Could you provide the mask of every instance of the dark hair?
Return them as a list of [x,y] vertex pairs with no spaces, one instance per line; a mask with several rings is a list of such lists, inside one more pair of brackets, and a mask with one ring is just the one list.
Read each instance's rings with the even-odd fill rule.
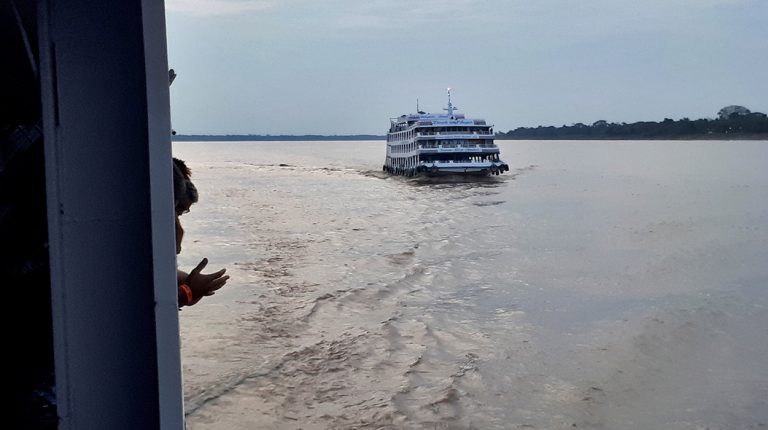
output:
[[191,171],[187,165],[181,160],[174,157],[173,162],[174,197],[175,205],[178,209],[180,203],[187,208],[198,201],[198,192],[191,180]]

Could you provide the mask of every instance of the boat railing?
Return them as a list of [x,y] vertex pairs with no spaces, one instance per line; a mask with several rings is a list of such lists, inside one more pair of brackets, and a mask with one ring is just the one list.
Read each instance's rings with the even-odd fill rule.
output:
[[497,147],[494,143],[486,144],[488,143],[471,145],[465,144],[442,144],[438,145],[427,143],[421,143],[418,148],[425,149],[432,149],[455,148],[465,148],[469,149],[484,148],[495,148]]
[[492,132],[464,131],[452,131],[448,132],[417,132],[415,136],[443,136],[462,135],[466,135],[489,136],[493,136]]

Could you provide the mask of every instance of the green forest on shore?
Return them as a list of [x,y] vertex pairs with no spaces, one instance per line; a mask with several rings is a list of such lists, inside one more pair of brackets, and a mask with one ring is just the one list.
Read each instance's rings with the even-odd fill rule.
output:
[[692,120],[685,118],[676,121],[668,118],[658,122],[649,121],[630,123],[609,123],[603,120],[597,121],[590,125],[579,123],[568,126],[556,127],[550,126],[522,127],[503,133],[497,133],[496,139],[537,140],[598,140],[602,139],[613,140],[640,140],[715,139],[719,140],[750,139],[768,140],[768,116],[761,113],[749,113],[747,114],[733,114],[727,117],[714,119],[702,119]]
[[[667,118],[660,122],[646,121],[630,123],[610,123],[604,120],[600,120],[588,125],[580,123],[558,127],[551,126],[521,127],[505,132],[497,132],[495,138],[501,140],[768,140],[768,115],[758,112],[752,112],[741,106],[732,105],[719,110],[717,119],[700,119],[692,120],[685,118],[678,120]],[[343,141],[382,140],[387,139],[385,135],[360,134],[355,135],[240,135],[173,135],[173,141]]]

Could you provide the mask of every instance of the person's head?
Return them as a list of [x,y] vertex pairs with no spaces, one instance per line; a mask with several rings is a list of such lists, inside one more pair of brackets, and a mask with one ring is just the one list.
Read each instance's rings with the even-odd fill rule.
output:
[[198,192],[195,186],[190,179],[191,175],[191,171],[183,161],[174,157],[173,160],[174,198],[176,214],[179,215],[188,212],[191,205],[198,201]]
[[179,216],[189,211],[191,205],[198,201],[198,193],[196,188],[191,181],[191,171],[183,161],[174,157],[173,160],[174,199],[175,207],[176,248],[177,255],[181,250],[181,243],[184,232],[179,220]]

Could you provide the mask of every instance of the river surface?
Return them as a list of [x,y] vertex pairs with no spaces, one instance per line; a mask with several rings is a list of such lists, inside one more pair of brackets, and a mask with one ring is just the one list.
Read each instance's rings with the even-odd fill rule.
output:
[[173,155],[188,161],[201,200],[181,220],[186,230],[179,266],[187,270],[207,256],[210,271],[226,266],[231,278],[225,289],[180,313],[184,389],[188,429],[696,429],[768,429],[768,141],[598,142],[499,141],[501,152],[512,171],[482,180],[421,180],[383,175],[384,141],[357,142],[176,142]]

